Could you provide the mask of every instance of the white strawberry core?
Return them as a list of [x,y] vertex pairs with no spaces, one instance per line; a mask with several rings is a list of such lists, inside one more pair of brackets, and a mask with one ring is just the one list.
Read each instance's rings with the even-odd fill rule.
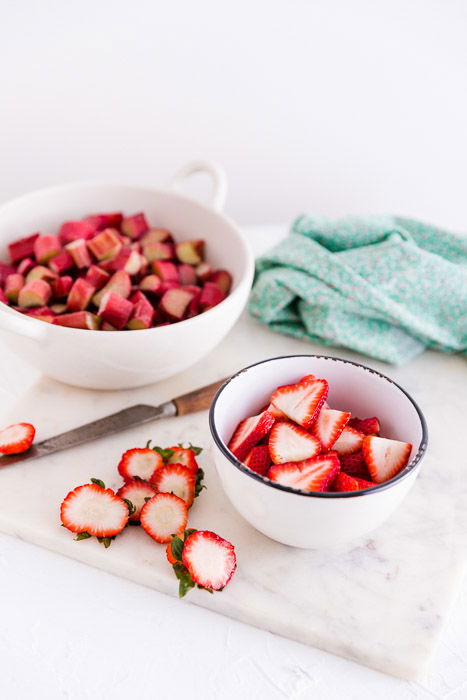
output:
[[346,427],[332,447],[338,454],[345,455],[351,454],[358,451],[361,447],[364,436],[362,433]]
[[221,544],[206,538],[198,537],[190,546],[189,556],[190,566],[196,574],[196,580],[206,587],[217,589],[223,587],[228,580],[234,566],[234,559],[232,553]]
[[407,462],[410,452],[410,446],[406,443],[389,439],[371,436],[370,442],[371,446],[370,448],[371,458],[376,468],[376,474],[372,474],[375,482],[380,483],[392,478]]
[[273,405],[297,423],[306,427],[309,422],[310,416],[310,409],[319,399],[323,392],[323,383],[310,381],[310,383],[303,384],[302,386],[298,384],[294,389],[287,392],[281,393],[279,388],[277,395],[273,395]]
[[290,424],[284,423],[278,423],[273,429],[270,438],[270,442],[273,461],[276,463],[295,462],[309,458],[317,454],[320,450],[320,445],[314,437]]
[[[326,450],[330,449],[339,437],[336,427],[341,423],[345,425],[342,419],[346,414],[340,411],[323,407],[314,426],[314,431],[321,441],[323,446]],[[337,437],[333,437],[335,432]],[[346,415],[350,417],[349,414]]]
[[155,453],[143,452],[145,453],[136,453],[132,455],[128,467],[128,474],[132,476],[137,476],[144,480],[149,480],[160,462],[159,456]]
[[156,500],[144,511],[145,515],[145,521],[151,529],[155,531],[160,538],[169,537],[173,534],[179,532],[184,525],[185,521],[186,513],[185,507],[181,507],[172,500]]
[[23,426],[19,425],[12,425],[0,431],[0,451],[2,445],[6,445],[13,444],[17,443],[23,440],[27,437],[27,431]]
[[190,490],[185,478],[185,477],[179,474],[171,473],[165,473],[159,481],[158,486],[159,492],[166,493],[172,493],[186,502],[190,494]]
[[66,502],[66,519],[71,522],[80,531],[87,531],[91,530],[99,536],[99,531],[105,532],[117,529],[121,526],[122,520],[128,513],[127,505],[123,502],[117,501],[113,495],[108,493],[103,489],[98,492],[94,489],[82,489]]
[[143,484],[137,484],[139,485],[132,486],[128,488],[122,493],[120,497],[128,499],[133,505],[136,509],[134,516],[138,516],[142,508],[145,503],[145,499],[153,497],[155,495],[155,491],[150,487]]

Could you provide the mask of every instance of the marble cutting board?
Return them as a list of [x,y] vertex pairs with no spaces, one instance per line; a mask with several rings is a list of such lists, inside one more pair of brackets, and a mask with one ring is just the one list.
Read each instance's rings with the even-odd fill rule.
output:
[[[150,437],[158,444],[169,445],[186,439],[207,448],[199,460],[206,472],[207,488],[191,509],[190,526],[214,530],[236,544],[238,569],[229,586],[220,595],[192,590],[184,600],[402,678],[413,679],[421,675],[433,651],[465,569],[467,536],[465,458],[459,455],[453,438],[463,427],[466,403],[459,388],[465,378],[465,359],[427,353],[403,368],[395,368],[343,351],[333,351],[335,355],[365,362],[393,377],[413,394],[427,417],[430,433],[429,449],[416,484],[401,508],[380,529],[336,552],[305,551],[278,544],[255,531],[236,513],[223,493],[212,460],[206,413],[156,422],[43,459],[0,470],[0,530],[171,595],[177,595],[177,583],[165,558],[164,547],[151,541],[139,527],[127,528],[106,551],[95,539],[78,542],[59,524],[58,507],[66,492],[96,476],[115,489],[121,484],[115,468],[121,453],[130,447],[143,446]],[[224,376],[256,360],[283,354],[323,352],[323,348],[276,335],[245,316],[218,349],[188,372],[160,384],[133,391],[97,392],[72,388],[44,378],[17,405],[2,416],[2,424],[19,420],[34,422],[40,440],[140,401],[156,404]]]

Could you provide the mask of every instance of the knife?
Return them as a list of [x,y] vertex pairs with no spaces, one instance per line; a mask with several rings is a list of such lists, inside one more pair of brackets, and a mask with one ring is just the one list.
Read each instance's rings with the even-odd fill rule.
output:
[[8,455],[0,457],[0,467],[11,465],[15,463],[46,456],[102,437],[118,433],[129,428],[155,420],[177,416],[181,416],[208,409],[215,394],[226,380],[224,379],[220,381],[198,389],[157,406],[142,404],[135,405],[115,413],[60,434],[33,445],[27,452],[15,455]]

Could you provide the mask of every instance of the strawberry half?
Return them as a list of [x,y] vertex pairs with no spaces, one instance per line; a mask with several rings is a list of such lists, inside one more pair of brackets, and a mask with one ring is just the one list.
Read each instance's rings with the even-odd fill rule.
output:
[[333,449],[340,455],[346,455],[354,453],[361,450],[364,434],[350,427],[345,427],[336,441],[333,445]]
[[363,419],[355,418],[351,418],[349,422],[349,426],[354,428],[360,432],[364,433],[366,435],[378,435],[380,431],[380,425],[379,421],[377,417],[371,417]]
[[134,448],[124,452],[118,465],[118,471],[123,478],[125,482],[131,481],[136,478],[151,482],[157,470],[163,466],[163,460],[160,454],[153,450],[148,448]]
[[266,475],[271,462],[268,445],[262,444],[254,447],[252,449],[244,460],[243,463],[253,471],[263,476]]
[[195,496],[195,490],[196,480],[195,473],[190,469],[180,464],[170,464],[162,467],[156,471],[152,483],[159,492],[164,493],[172,493],[184,501],[189,508],[192,504]]
[[113,537],[123,530],[129,520],[129,510],[127,504],[111,490],[97,484],[93,483],[79,486],[67,494],[61,505],[60,514],[62,523],[66,528],[75,533],[86,533],[90,536],[101,538]]
[[0,430],[0,453],[5,454],[16,454],[25,452],[30,448],[35,436],[35,429],[33,425],[26,423],[17,423]]
[[362,452],[370,474],[374,482],[381,483],[390,479],[402,470],[407,464],[412,448],[411,444],[389,439],[372,436],[367,436],[363,439],[362,448]]
[[235,431],[228,444],[229,449],[238,460],[243,461],[250,451],[271,429],[275,422],[274,416],[267,411],[264,411],[258,415],[250,417],[240,422]]
[[349,421],[351,414],[347,412],[344,412],[323,407],[320,412],[316,421],[312,429],[313,434],[316,436],[322,445],[323,450],[330,450],[339,437]]
[[291,462],[282,464],[272,465],[269,470],[268,477],[274,482],[297,489],[308,491],[325,491],[334,480],[340,469],[339,459],[335,453],[330,453],[326,455],[321,455],[299,462]]
[[187,521],[187,505],[183,500],[173,494],[163,493],[158,493],[145,503],[141,510],[140,517],[141,525],[147,534],[158,543],[165,543],[169,542],[174,534],[178,534],[184,531]]
[[347,455],[340,455],[339,458],[341,466],[341,471],[346,473],[347,475],[367,480],[371,478],[362,452],[360,451],[353,454]]
[[221,590],[230,580],[236,568],[236,559],[234,545],[212,532],[199,530],[189,536],[185,541],[182,554],[182,560],[192,579],[198,585],[211,590]]
[[318,438],[293,423],[281,421],[275,424],[272,429],[269,436],[269,451],[272,461],[276,464],[301,461],[317,455],[321,450],[321,444]]
[[283,420],[288,420],[288,416],[280,410],[275,407],[274,404],[270,403],[270,404],[262,410],[266,410],[270,413],[275,417],[276,421]]
[[167,449],[172,450],[172,454],[165,460],[169,464],[179,464],[184,466],[196,473],[198,469],[198,462],[197,464],[195,453],[193,449],[185,448],[178,446],[173,446]]
[[130,480],[123,485],[115,494],[121,498],[129,500],[135,508],[135,511],[131,514],[129,519],[132,521],[139,521],[141,510],[146,501],[146,499],[151,498],[155,495],[155,489],[149,484],[140,480]]
[[332,486],[333,491],[343,492],[356,491],[370,488],[376,485],[372,482],[359,478],[350,476],[342,472],[340,472],[337,476]]
[[312,375],[308,375],[301,380],[298,384],[289,385],[278,387],[271,397],[271,402],[278,409],[284,413],[292,420],[305,428],[309,428],[315,420],[327,396],[328,390],[328,384],[326,380],[322,379],[315,379]]

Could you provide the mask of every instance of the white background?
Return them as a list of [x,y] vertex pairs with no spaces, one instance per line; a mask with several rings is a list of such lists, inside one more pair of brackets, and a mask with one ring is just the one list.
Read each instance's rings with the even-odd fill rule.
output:
[[[230,184],[227,212],[242,223],[287,222],[302,210],[320,214],[387,212],[418,217],[461,230],[466,228],[465,198],[467,147],[467,4],[460,1],[320,1],[257,2],[86,0],[76,2],[3,0],[0,5],[0,201],[42,186],[81,179],[164,184],[176,168],[191,158],[212,158],[225,166]],[[466,602],[465,591],[429,676],[421,684],[403,683],[336,658],[185,605],[181,614],[178,602],[8,538],[0,538],[2,621],[0,628],[0,695],[17,699],[117,700],[134,695],[140,698],[245,698],[347,700],[378,697],[382,699],[461,700],[467,696],[465,645]],[[4,357],[0,399],[5,407],[29,378],[23,366]]]
[[419,217],[448,227],[466,229],[465,199],[467,148],[467,4],[462,0],[239,0],[224,3],[220,0],[67,0],[2,0],[0,7],[0,200],[48,184],[83,179],[165,183],[174,169],[193,156],[217,159],[228,171],[230,182],[229,213],[242,223],[264,223],[288,221],[303,210],[324,214],[387,212]]

